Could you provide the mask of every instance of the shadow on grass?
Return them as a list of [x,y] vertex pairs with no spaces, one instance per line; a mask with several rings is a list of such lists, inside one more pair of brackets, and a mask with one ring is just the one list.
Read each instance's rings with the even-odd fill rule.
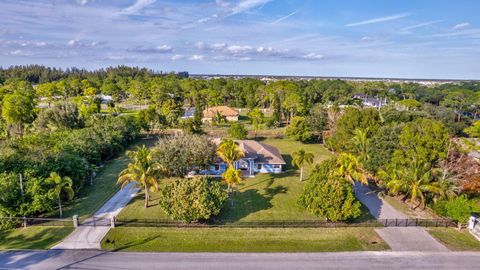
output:
[[154,236],[147,238],[135,241],[131,241],[124,244],[121,244],[121,246],[117,247],[116,246],[115,240],[111,240],[107,238],[105,241],[105,243],[109,246],[113,247],[111,250],[115,252],[121,251],[129,248],[142,245],[148,243],[157,239],[161,237],[158,235],[156,236]]
[[[235,192],[231,195],[233,199],[233,204],[227,203],[225,207],[222,210],[218,219],[227,222],[236,222],[248,216],[253,213],[271,208],[273,206],[271,200],[277,195],[286,193],[289,189],[282,185],[272,187],[274,180],[280,178],[278,177],[274,177],[270,175],[267,179],[247,186],[242,187],[239,191]],[[252,187],[261,185],[260,186],[266,185],[264,188],[254,189]],[[283,174],[279,176],[284,178],[284,174]]]
[[3,231],[0,232],[0,249],[4,248],[7,249],[45,249],[49,247],[54,243],[62,239],[67,233],[71,232],[72,229],[67,227],[30,227],[26,229],[21,228]]

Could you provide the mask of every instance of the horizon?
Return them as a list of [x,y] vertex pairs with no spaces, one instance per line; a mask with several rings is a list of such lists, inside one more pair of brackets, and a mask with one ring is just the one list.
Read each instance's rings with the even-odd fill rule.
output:
[[23,1],[7,0],[0,4],[0,66],[36,64],[65,69],[72,66],[92,70],[120,65],[135,66],[161,71],[186,71],[192,74],[203,74],[240,76],[250,74],[261,76],[296,76],[428,80],[479,80],[480,54],[480,21],[474,12],[480,8],[480,3],[464,0],[453,3],[445,0],[406,1],[391,3],[372,1],[333,1],[239,0],[234,1],[214,0],[193,1],[123,0],[113,3],[101,0]]

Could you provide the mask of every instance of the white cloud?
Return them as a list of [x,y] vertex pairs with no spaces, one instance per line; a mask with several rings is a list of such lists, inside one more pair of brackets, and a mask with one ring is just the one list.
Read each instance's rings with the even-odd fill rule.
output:
[[194,61],[201,61],[205,59],[206,58],[202,55],[192,55],[189,59],[189,60]]
[[374,39],[372,37],[368,36],[363,36],[360,40],[365,42],[374,41]]
[[176,54],[177,55],[173,55],[171,58],[171,60],[175,61],[185,59],[185,56],[184,55]]
[[470,24],[469,22],[464,22],[462,23],[457,24],[453,27],[455,30],[459,30],[467,28],[471,25]]
[[271,25],[276,24],[285,20],[299,12],[299,10],[297,10],[293,12],[274,21],[270,24],[273,24]]
[[82,6],[87,4],[89,1],[90,0],[78,0],[76,1],[79,5],[83,5]]
[[73,39],[71,41],[70,39],[67,43],[68,46],[73,47],[77,44],[77,41]]
[[325,56],[320,54],[314,53],[313,52],[308,54],[307,54],[303,56],[304,59],[311,60],[321,60],[325,58]]
[[249,51],[253,49],[251,46],[249,46],[243,45],[245,46],[237,45],[231,45],[226,48],[227,51],[231,53],[239,53]]
[[363,25],[373,24],[390,21],[396,20],[410,16],[410,14],[408,13],[399,13],[401,14],[396,14],[394,15],[376,18],[358,22],[347,24],[343,26],[347,27],[351,27]]
[[232,8],[231,9],[231,14],[229,15],[233,15],[244,12],[257,7],[260,6],[264,5],[272,1],[273,0],[241,0],[237,5]]
[[121,15],[122,14],[130,15],[137,14],[145,8],[150,5],[156,2],[156,0],[136,0],[135,3],[134,3],[121,11]]
[[163,44],[165,45],[153,46],[155,47],[143,46],[139,46],[129,49],[128,51],[134,52],[145,53],[165,53],[172,52],[173,50],[173,48],[171,46],[167,45]]
[[224,49],[227,45],[224,43],[216,43],[211,45],[211,49],[216,50],[220,50]]
[[435,21],[431,21],[418,24],[402,28],[401,30],[403,31],[407,31],[423,27],[428,26],[442,22],[442,20],[437,20]]
[[9,54],[13,56],[29,56],[34,55],[30,52],[28,52],[21,50],[13,50],[15,51],[11,51]]

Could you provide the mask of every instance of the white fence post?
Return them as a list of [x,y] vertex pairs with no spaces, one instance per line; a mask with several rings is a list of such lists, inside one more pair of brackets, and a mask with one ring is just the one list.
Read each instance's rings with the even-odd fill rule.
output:
[[76,228],[78,227],[79,222],[78,215],[75,215],[72,217],[73,221],[73,227]]
[[114,216],[112,217],[111,218],[111,228],[115,228],[115,216]]

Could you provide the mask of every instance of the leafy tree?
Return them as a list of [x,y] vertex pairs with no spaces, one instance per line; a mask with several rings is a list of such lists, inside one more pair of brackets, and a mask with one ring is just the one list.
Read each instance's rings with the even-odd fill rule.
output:
[[475,205],[471,199],[470,201],[466,195],[462,195],[453,199],[441,201],[434,206],[435,213],[451,218],[453,220],[457,221],[461,224],[467,223],[469,218],[474,212],[480,209],[475,209]]
[[233,163],[243,157],[244,155],[243,151],[240,148],[233,140],[227,139],[223,139],[219,146],[218,147],[217,151],[217,155],[231,167],[233,166]]
[[323,132],[327,130],[328,128],[328,124],[329,120],[327,111],[324,107],[319,104],[316,104],[310,111],[306,119],[307,125],[308,127],[317,138],[317,140],[321,142],[323,139]]
[[40,130],[72,129],[77,128],[83,128],[84,122],[79,113],[78,108],[74,103],[58,103],[52,108],[47,109],[40,112],[37,118],[33,123],[35,127]]
[[310,212],[319,217],[323,217],[331,221],[343,221],[356,218],[361,215],[361,204],[356,200],[352,186],[338,176],[331,175],[327,172],[333,169],[331,162],[327,162],[322,164],[310,175],[298,202]]
[[145,194],[145,208],[149,208],[149,203],[150,197],[149,193],[150,191],[154,192],[158,190],[158,182],[162,172],[158,165],[154,161],[150,150],[144,146],[136,148],[138,150],[134,152],[130,151],[126,153],[133,161],[133,163],[129,163],[127,168],[121,172],[117,182],[123,188],[129,184],[134,182],[134,185],[143,189]]
[[480,136],[480,121],[475,121],[472,126],[468,127],[463,131],[471,137],[474,138],[479,138]]
[[314,159],[314,154],[310,152],[306,152],[304,149],[300,149],[297,151],[292,153],[292,164],[300,169],[300,181],[303,181],[303,173],[304,165],[307,164],[312,164]]
[[249,117],[251,122],[253,126],[253,130],[255,131],[255,138],[257,135],[258,130],[260,130],[261,126],[264,122],[265,118],[263,112],[262,112],[257,108],[255,108],[248,113],[248,117]]
[[35,118],[35,113],[34,111],[36,103],[35,102],[35,98],[31,86],[26,86],[24,82],[22,85],[23,88],[15,91],[14,93],[5,95],[3,99],[2,106],[2,116],[8,125],[16,128],[16,133],[23,137],[24,132],[24,128],[26,124],[32,123]]
[[227,131],[228,135],[230,138],[242,140],[247,138],[248,131],[246,129],[243,124],[235,122],[231,124],[231,125]]
[[217,146],[207,137],[198,135],[186,135],[182,136],[166,137],[159,140],[157,144],[152,150],[152,154],[155,161],[158,164],[163,168],[165,174],[169,176],[174,176],[183,177],[193,170],[204,168],[211,165],[215,162]]
[[385,169],[388,164],[390,164],[394,151],[397,150],[399,143],[399,137],[402,130],[403,126],[402,124],[397,124],[393,123],[380,127],[379,129],[372,137],[368,146],[368,153],[369,159],[363,162],[366,169],[372,172],[376,172],[380,169]]
[[212,216],[219,214],[228,196],[227,194],[218,181],[203,177],[196,177],[188,180],[182,179],[178,179],[171,182],[162,189],[162,195],[159,203],[163,210],[172,218],[176,220],[181,220],[187,223],[204,220],[208,220]]
[[286,131],[286,135],[293,139],[294,140],[298,141],[307,142],[311,141],[313,137],[313,134],[309,128],[306,121],[305,117],[297,116],[292,119],[291,124],[287,127]]
[[51,172],[49,178],[45,181],[50,182],[54,185],[53,193],[54,191],[55,196],[58,200],[59,212],[61,217],[63,216],[62,207],[62,195],[65,194],[67,200],[72,200],[74,196],[73,183],[72,179],[68,177],[63,177],[58,174],[55,172]]
[[418,110],[422,107],[422,103],[414,99],[406,99],[398,102],[398,107],[402,110],[408,110],[406,111],[414,110],[412,111]]

